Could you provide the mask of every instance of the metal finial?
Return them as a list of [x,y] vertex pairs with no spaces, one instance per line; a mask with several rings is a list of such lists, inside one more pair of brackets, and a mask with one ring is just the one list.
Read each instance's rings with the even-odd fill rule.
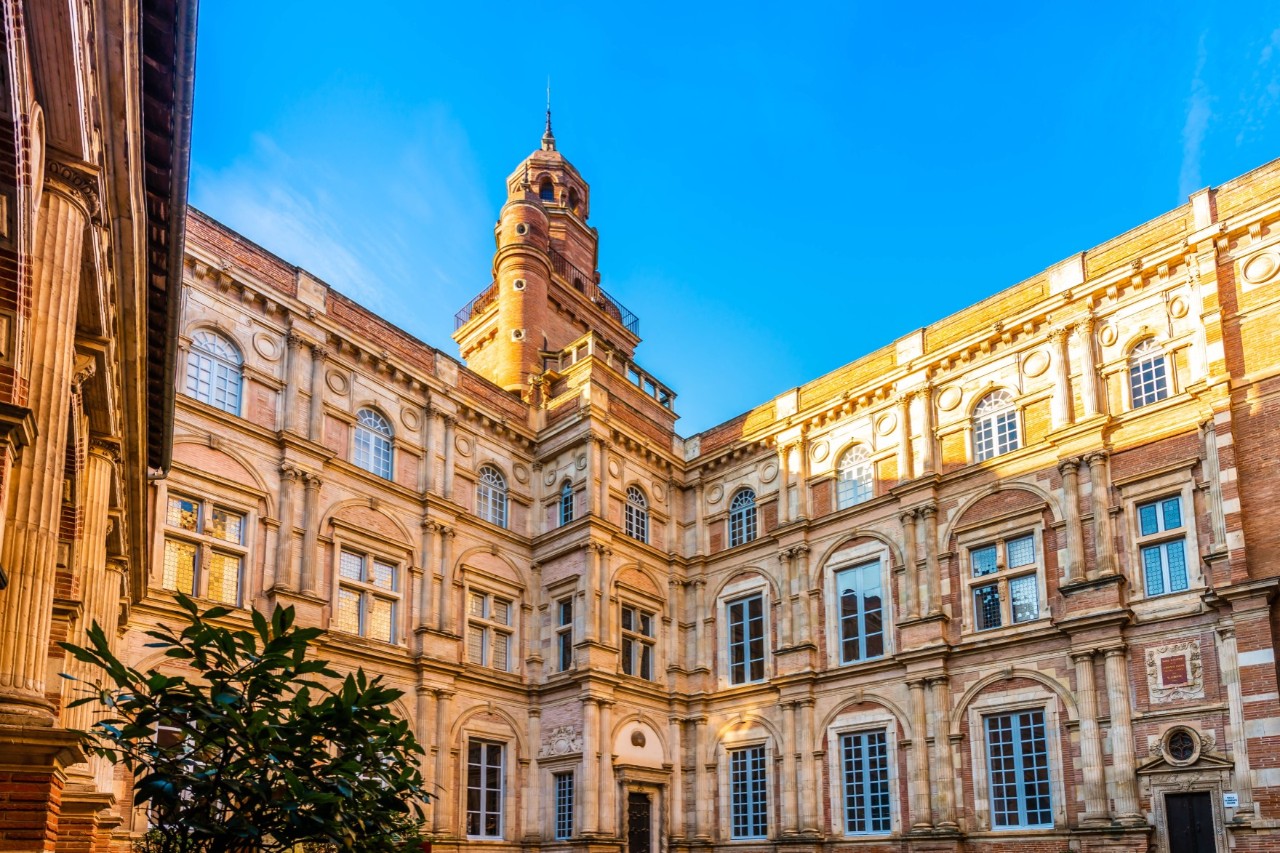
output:
[[544,150],[555,150],[555,141],[552,128],[551,105],[551,79],[548,75],[547,82],[547,93],[546,124],[543,138],[542,139]]

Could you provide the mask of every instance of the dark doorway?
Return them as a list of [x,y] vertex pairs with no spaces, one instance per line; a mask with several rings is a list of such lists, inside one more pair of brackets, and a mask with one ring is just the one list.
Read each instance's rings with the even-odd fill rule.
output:
[[1166,820],[1170,853],[1216,853],[1211,798],[1208,792],[1170,793],[1165,795]]
[[627,802],[628,828],[627,832],[628,842],[628,853],[651,853],[651,800],[648,794],[636,792],[629,792]]

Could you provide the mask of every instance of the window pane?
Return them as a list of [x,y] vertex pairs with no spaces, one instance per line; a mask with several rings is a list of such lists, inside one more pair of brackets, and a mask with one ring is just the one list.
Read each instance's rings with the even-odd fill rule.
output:
[[574,790],[572,773],[556,773],[554,777],[555,799],[555,839],[560,840],[571,838],[573,832]]
[[487,596],[479,593],[472,592],[469,597],[468,611],[471,616],[482,618],[486,617],[486,600]]
[[974,588],[974,605],[976,629],[983,630],[1000,627],[1002,623],[999,590],[997,584]]
[[488,630],[474,625],[468,628],[468,659],[471,664],[485,665],[485,647]]
[[572,641],[572,633],[567,631],[559,634],[557,639],[558,643],[559,671],[566,671],[572,668],[573,664]]
[[490,620],[506,625],[510,625],[510,602],[503,599],[493,598]]
[[168,508],[166,521],[168,525],[192,532],[197,532],[199,523],[199,505],[196,501],[185,498],[171,496],[168,500]]
[[731,812],[731,833],[733,838],[761,838],[767,836],[767,785],[764,746],[729,751],[730,800]]
[[370,595],[369,599],[371,604],[367,636],[387,642],[394,642],[394,605],[392,601]]
[[354,634],[358,634],[360,630],[360,594],[344,588],[339,588],[337,608],[334,620],[334,627],[338,630]]
[[623,673],[630,675],[635,674],[634,645],[633,641],[628,638],[623,638],[621,645],[621,658]]
[[1182,526],[1180,507],[1180,499],[1175,498],[1171,499],[1167,499],[1161,502],[1162,517],[1165,530],[1170,530],[1178,528]]
[[210,560],[207,597],[218,602],[238,607],[240,603],[239,591],[242,565],[241,557],[235,555],[213,552]]
[[995,544],[985,547],[973,549],[970,553],[970,559],[973,576],[978,577],[997,571],[997,552]]
[[649,680],[653,679],[653,649],[649,644],[645,643],[639,644],[641,656],[640,670],[639,674],[641,678]]
[[162,579],[162,586],[166,589],[174,590],[189,595],[194,595],[195,570],[197,547],[189,543],[172,540],[165,540],[165,554]]
[[1011,602],[1012,622],[1017,623],[1035,620],[1038,616],[1038,592],[1037,577],[1033,575],[1027,575],[1009,580],[1009,590]]
[[1185,548],[1183,540],[1177,540],[1166,543],[1164,547],[1169,570],[1169,591],[1178,591],[1188,589],[1189,583],[1185,560]]
[[1016,568],[1034,563],[1035,557],[1034,536],[1029,535],[1006,541],[1007,568]]
[[505,634],[495,632],[494,641],[493,659],[492,668],[502,671],[509,671],[509,665],[508,658],[510,637]]
[[1163,574],[1161,547],[1157,545],[1142,547],[1142,556],[1146,594],[1150,596],[1162,594],[1165,590]]
[[558,603],[559,625],[564,626],[570,625],[573,619],[572,610],[572,599],[563,599]]
[[861,639],[858,622],[859,604],[857,591],[851,587],[842,591],[840,598],[840,624],[843,660],[847,662],[861,659]]
[[340,554],[340,563],[339,568],[341,577],[359,581],[364,581],[363,570],[363,565],[364,561],[362,556],[343,550]]
[[1034,710],[986,717],[986,727],[993,828],[1038,827],[1052,825],[1047,743],[1043,710]]
[[888,770],[887,740],[885,731],[845,734],[841,738],[841,756],[844,787],[845,827],[847,834],[866,834],[887,833],[891,830],[890,793]]
[[389,590],[394,590],[395,586],[395,576],[396,566],[373,559],[371,575],[369,578],[369,582],[379,587]]
[[1140,534],[1144,536],[1156,533],[1159,529],[1157,511],[1157,507],[1155,503],[1149,503],[1138,507],[1140,527]]
[[237,544],[242,544],[244,515],[223,509],[215,508],[212,512],[211,524],[208,533],[212,537]]

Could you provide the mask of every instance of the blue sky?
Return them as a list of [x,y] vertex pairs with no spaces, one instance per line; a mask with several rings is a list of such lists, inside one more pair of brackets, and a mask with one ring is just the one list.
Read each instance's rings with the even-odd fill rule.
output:
[[681,434],[696,433],[1176,206],[1202,185],[1219,184],[1280,155],[1280,7],[1267,3],[852,4],[767,3],[370,3],[353,15],[349,4],[217,0],[201,6],[190,198],[193,204],[452,355],[452,314],[490,281],[493,230],[508,173],[539,143],[547,75],[551,75],[558,146],[592,185],[592,223],[600,230],[602,285],[641,317],[638,362],[677,391]]

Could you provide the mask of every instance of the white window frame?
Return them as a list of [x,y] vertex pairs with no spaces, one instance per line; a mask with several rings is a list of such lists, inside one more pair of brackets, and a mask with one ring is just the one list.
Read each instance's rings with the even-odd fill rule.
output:
[[356,413],[355,427],[352,434],[352,461],[355,466],[390,481],[394,478],[394,429],[389,418],[374,406],[368,405],[359,407]]
[[[823,569],[826,575],[825,597],[828,613],[834,616],[825,620],[828,658],[832,666],[852,666],[882,660],[894,654],[894,642],[895,604],[892,593],[891,555],[884,543],[874,540],[841,549],[828,560]],[[837,579],[841,572],[877,561],[881,565],[882,615],[884,650],[880,656],[844,662],[841,629],[839,591]]]
[[[502,839],[505,833],[507,800],[507,755],[509,743],[482,736],[468,735],[465,741],[467,753],[463,765],[463,813],[464,829],[469,839]],[[500,747],[499,762],[497,767],[498,789],[497,832],[489,833],[484,832],[485,818],[491,814],[485,803],[485,794],[489,789],[485,784],[486,771],[492,766],[487,763],[487,751],[484,747],[495,746]],[[472,789],[470,776],[472,764],[470,752],[473,744],[481,746],[480,779],[480,809],[474,812],[478,820],[478,832],[472,833],[470,821],[473,812],[469,807],[468,799]]]
[[[650,681],[656,681],[658,668],[657,651],[657,627],[662,615],[648,605],[627,600],[619,602],[619,672],[625,676]],[[650,676],[643,675],[643,651],[646,646],[649,650]],[[648,616],[652,634],[645,634],[639,627],[643,616]],[[624,611],[629,611],[634,615],[631,620],[633,627],[627,629]]]
[[[726,634],[729,684],[733,686],[738,686],[764,682],[768,677],[768,650],[769,640],[768,599],[763,590],[757,590],[731,599],[725,602],[726,618]],[[741,623],[742,639],[735,642],[734,633],[735,617]],[[759,601],[759,620],[751,619],[751,603]],[[759,657],[754,656],[752,646],[759,643]],[[753,677],[753,665],[759,663],[759,675]],[[735,662],[735,654],[739,650],[743,656],[741,662]],[[753,622],[757,622],[758,635],[753,632]]]
[[[357,637],[398,646],[401,641],[401,623],[403,607],[406,561],[371,548],[360,542],[337,538],[334,543],[332,575],[333,579],[331,609],[329,628],[341,635]],[[391,604],[390,636],[386,638],[369,635],[370,609],[375,598]],[[343,590],[355,593],[359,599],[357,631],[352,632],[338,626],[339,603]],[[346,577],[342,574],[342,557],[344,553],[360,558],[362,563],[362,580]],[[370,581],[370,566],[375,563],[392,568],[392,585],[390,589]]]
[[481,519],[506,529],[509,523],[510,494],[506,477],[499,468],[492,464],[487,463],[479,467],[477,473],[475,491],[475,514]]
[[[971,417],[972,449],[974,462],[983,462],[1022,449],[1023,430],[1021,422],[1021,412],[1015,395],[1009,389],[995,388],[983,395],[975,406]],[[984,429],[989,429],[990,448],[984,448]],[[1012,435],[1012,441],[1001,441],[1001,427],[1006,429],[1005,436]]]
[[[184,392],[189,397],[235,416],[241,416],[243,400],[243,382],[244,360],[242,351],[230,337],[214,329],[201,327],[193,332],[187,355],[186,373]],[[200,387],[202,374],[206,376],[204,381],[208,386],[208,394],[201,393]],[[228,352],[219,352],[212,344],[219,345]]]
[[[717,680],[720,690],[767,682],[773,674],[773,604],[775,596],[767,580],[762,575],[752,574],[726,585],[718,592],[715,605],[716,623],[723,635],[716,643]],[[762,597],[764,651],[763,668],[764,675],[762,679],[740,682],[732,682],[731,662],[730,605],[735,602],[744,600],[755,595]]]
[[970,735],[970,766],[976,769],[973,775],[974,818],[978,831],[1016,832],[1021,831],[1043,831],[1049,827],[1038,827],[1034,829],[1002,828],[993,827],[985,717],[1028,710],[1044,711],[1049,766],[1050,804],[1054,829],[1066,826],[1066,797],[1061,746],[1062,723],[1056,695],[1039,683],[1021,689],[983,693],[971,702],[967,711]]
[[641,488],[633,484],[627,487],[625,492],[624,509],[624,531],[627,536],[647,544],[649,540],[650,518],[649,505],[647,496]]
[[732,548],[752,542],[757,538],[758,528],[758,516],[755,490],[745,486],[735,492],[730,502],[728,517],[728,547]]
[[[1167,399],[1174,395],[1174,375],[1172,355],[1153,337],[1147,337],[1137,342],[1130,348],[1126,363],[1125,375],[1129,408],[1135,410]],[[1151,367],[1152,377],[1144,378],[1143,372],[1147,365]],[[1144,390],[1149,382],[1153,386],[1149,394]],[[1136,392],[1142,389],[1142,394]]]
[[841,510],[867,502],[875,496],[875,472],[870,450],[865,444],[859,443],[846,449],[840,454],[836,467],[836,509]]
[[[210,497],[196,498],[194,488],[189,492],[180,488],[165,491],[163,496],[161,524],[163,529],[162,544],[159,554],[159,586],[166,590],[183,592],[193,598],[209,600],[235,608],[241,608],[246,598],[246,587],[250,548],[248,544],[251,516],[250,510]],[[191,591],[181,590],[175,584],[167,585],[165,575],[170,542],[195,548]],[[209,594],[213,563],[216,557],[230,558],[238,561],[234,596]],[[214,512],[225,512],[240,517],[239,537],[235,540],[219,537],[212,531]],[[176,501],[190,502],[196,509],[195,529],[190,529],[172,522],[171,504]]]
[[[881,705],[859,710],[845,711],[829,722],[827,729],[827,742],[834,746],[828,753],[828,792],[831,804],[832,835],[850,838],[875,838],[902,832],[902,805],[899,790],[899,764],[905,754],[900,748],[900,727],[898,719]],[[884,832],[849,832],[846,811],[843,751],[843,735],[875,731],[884,731],[888,753],[888,783],[890,828]]]
[[[832,582],[835,586],[834,593],[835,609],[832,614],[836,624],[838,647],[838,659],[840,666],[861,663],[884,658],[888,646],[887,635],[891,633],[891,628],[885,621],[888,599],[886,582],[887,578],[883,560],[876,558],[871,560],[842,566],[832,571]],[[874,655],[867,653],[869,635],[866,626],[866,608],[860,607],[858,613],[858,638],[860,653],[857,657],[845,657],[845,622],[843,608],[842,577],[855,572],[864,575],[877,575],[879,582],[880,604],[879,611],[881,652]],[[861,604],[866,591],[862,590],[859,599]]]
[[[1192,576],[1187,541],[1187,506],[1179,493],[1164,497],[1135,503],[1135,523],[1138,533],[1137,546],[1139,554],[1139,561],[1136,567],[1142,578],[1142,595],[1146,598],[1154,598],[1186,592],[1192,589],[1191,580]],[[1182,549],[1183,572],[1185,585],[1174,590],[1169,548],[1174,544],[1180,544]],[[1161,565],[1161,588],[1157,593],[1151,590],[1147,568],[1148,552],[1157,554]],[[1143,533],[1142,510],[1154,506],[1157,525],[1156,530],[1150,533]],[[1180,523],[1175,527],[1166,527],[1165,508],[1171,502],[1177,502]]]
[[[726,733],[718,748],[717,770],[720,783],[719,787],[721,826],[721,837],[735,841],[756,841],[769,838],[773,825],[774,798],[771,790],[770,768],[774,763],[774,744],[756,726]],[[733,754],[741,751],[759,749],[763,754],[763,782],[765,829],[763,834],[739,834],[734,827],[734,803],[732,771]]]
[[[465,608],[466,634],[464,642],[464,659],[468,666],[477,666],[500,672],[517,672],[518,644],[516,640],[516,612],[520,604],[519,599],[504,592],[496,592],[486,587],[468,585],[466,589]],[[480,636],[481,661],[474,661],[471,655],[473,634]],[[498,667],[495,662],[499,646],[505,647],[505,667]],[[506,606],[506,622],[496,618],[494,614],[498,603]],[[482,612],[476,613],[472,610],[478,602]]]
[[[998,523],[985,525],[957,533],[957,550],[960,560],[963,623],[962,632],[969,637],[996,636],[1045,623],[1050,617],[1047,592],[1044,526],[1043,518],[1039,508],[1008,518]],[[1014,622],[1009,582],[1034,574],[1035,578],[1037,615],[1032,619]],[[999,588],[1002,621],[999,627],[978,629],[975,590],[995,584]],[[1033,562],[1012,568],[1007,567],[1007,543],[1018,540],[1027,535],[1031,535],[1035,554]],[[998,571],[977,577],[973,577],[973,552],[992,545],[996,547]]]
[[[1192,470],[1192,461],[1153,477],[1120,481],[1115,484],[1120,491],[1123,505],[1127,562],[1132,568],[1129,586],[1131,598],[1136,609],[1145,616],[1153,615],[1151,611],[1201,606],[1198,594],[1205,586],[1194,499],[1196,490]],[[1142,547],[1179,538],[1183,539],[1188,582],[1188,589],[1154,595],[1147,595]],[[1138,506],[1171,497],[1180,497],[1183,526],[1181,535],[1176,531],[1162,531],[1150,536],[1142,536]]]
[[[1047,715],[1041,707],[999,711],[982,716],[982,737],[986,750],[986,768],[990,826],[992,831],[1013,832],[1023,830],[1052,829],[1054,825],[1052,773],[1049,756],[1049,741],[1052,735],[1048,727]],[[999,719],[1009,719],[1016,781],[1014,799],[1017,804],[1018,818],[1016,823],[997,824],[995,803],[992,799],[995,783],[993,779],[991,723]],[[1028,770],[1028,758],[1023,752],[1023,743],[1018,736],[1019,730],[1028,718],[1038,718],[1043,744],[1045,765],[1043,769],[1043,784],[1047,787],[1049,800],[1047,809],[1037,809],[1037,813],[1048,811],[1048,821],[1028,822],[1028,807],[1030,803],[1025,790],[1025,781]]]

